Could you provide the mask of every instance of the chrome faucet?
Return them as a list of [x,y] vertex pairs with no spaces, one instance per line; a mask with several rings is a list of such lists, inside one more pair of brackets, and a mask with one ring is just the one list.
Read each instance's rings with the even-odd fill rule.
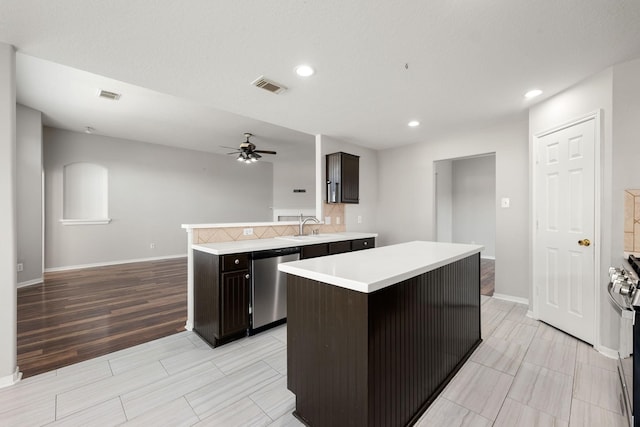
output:
[[321,223],[320,222],[319,220],[314,217],[309,217],[303,220],[303,214],[301,213],[299,217],[299,235],[304,235],[303,228],[304,230],[304,226],[309,220],[313,221],[317,224]]

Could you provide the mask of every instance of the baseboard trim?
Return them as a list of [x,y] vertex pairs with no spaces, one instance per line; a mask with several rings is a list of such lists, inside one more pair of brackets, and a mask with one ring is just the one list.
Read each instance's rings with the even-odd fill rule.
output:
[[185,330],[189,331],[193,331],[193,322],[191,322],[187,321],[185,325]]
[[494,293],[493,296],[494,298],[503,300],[517,303],[522,304],[529,305],[529,300],[526,298],[517,297],[504,294]]
[[598,352],[607,357],[613,359],[618,359],[618,351],[601,345],[595,348]]
[[21,380],[22,376],[22,372],[20,372],[18,367],[17,366],[13,374],[7,376],[1,377],[0,378],[0,389],[2,388],[11,386],[17,383]]
[[40,277],[40,278],[27,281],[21,282],[17,284],[17,288],[20,288],[33,285],[40,284],[44,281],[42,277]]
[[53,272],[73,270],[84,269],[88,268],[108,266],[131,263],[152,261],[173,259],[180,258],[186,258],[188,254],[180,254],[178,255],[173,255],[154,257],[134,259],[113,261],[107,262],[95,263],[61,267],[45,268],[44,272]]
[[496,261],[495,260],[495,256],[482,256],[481,254],[481,259],[487,259]]
[[526,314],[526,317],[536,320],[540,320],[533,314],[535,313],[531,310],[528,310]]

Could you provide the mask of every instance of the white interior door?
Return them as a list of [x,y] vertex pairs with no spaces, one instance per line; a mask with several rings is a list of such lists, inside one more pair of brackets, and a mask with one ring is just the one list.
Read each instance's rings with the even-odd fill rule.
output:
[[537,159],[535,169],[535,206],[534,289],[537,293],[538,315],[541,320],[591,344],[595,342],[595,283],[594,260],[595,214],[595,161],[596,133],[595,118],[587,120],[536,138]]

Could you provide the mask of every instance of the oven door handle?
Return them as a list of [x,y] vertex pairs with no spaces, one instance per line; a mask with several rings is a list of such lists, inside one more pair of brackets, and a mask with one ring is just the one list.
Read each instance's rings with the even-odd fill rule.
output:
[[607,285],[608,296],[610,300],[619,310],[624,311],[632,311],[630,308],[622,306],[614,297],[612,293],[613,282],[609,282],[608,287]]

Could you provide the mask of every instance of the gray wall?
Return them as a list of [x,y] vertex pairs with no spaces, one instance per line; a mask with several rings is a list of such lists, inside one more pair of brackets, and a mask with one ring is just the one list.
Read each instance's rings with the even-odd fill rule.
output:
[[14,47],[0,42],[0,204],[0,269],[0,387],[12,384],[17,380],[16,373],[16,350],[17,312],[16,297],[17,293],[16,284],[16,242],[16,200],[15,196],[16,180],[15,162],[16,148],[16,105],[15,82],[15,52]]
[[453,168],[453,160],[442,160],[434,163],[436,194],[436,232],[435,239],[440,242],[453,242],[453,178],[452,174]]
[[17,255],[18,263],[22,263],[24,270],[18,273],[18,286],[42,282],[43,268],[42,185],[43,172],[42,155],[42,118],[40,112],[21,105],[17,105],[16,118],[16,166],[17,210],[19,214],[17,218]]
[[[290,159],[285,161],[277,160],[273,161],[273,209],[298,209],[315,210],[315,147],[310,145],[308,154],[297,160]],[[305,189],[307,193],[294,193],[293,189]]]
[[[90,135],[45,127],[44,133],[45,205],[45,268],[50,269],[99,263],[187,254],[186,233],[180,226],[185,223],[214,223],[260,221],[271,221],[273,166],[267,162],[259,162],[248,167],[225,156],[95,135]],[[107,225],[84,225],[64,226],[59,221],[62,217],[62,170],[65,165],[74,162],[92,162],[107,167],[109,171],[109,212],[112,222]],[[150,248],[150,243],[155,243],[155,249]]]
[[474,243],[483,245],[482,257],[495,258],[496,202],[495,155],[461,159],[456,159],[452,161],[453,195],[453,242],[460,243]]
[[[378,182],[378,152],[361,146],[343,141],[324,135],[320,135],[320,177],[316,191],[321,195],[323,202],[326,201],[326,155],[340,151],[359,156],[359,204],[345,204],[346,227],[347,231],[356,232],[377,232]],[[379,247],[383,240],[381,235],[376,243]],[[361,217],[362,222],[358,224],[358,217]]]
[[[379,201],[377,231],[383,236],[385,244],[416,240],[435,240],[435,230],[434,161],[473,156],[492,152],[496,153],[496,198],[510,197],[511,208],[497,210],[496,215],[496,260],[495,293],[524,299],[528,299],[529,289],[526,279],[530,275],[529,258],[528,136],[528,125],[525,117],[497,126],[448,136],[413,145],[380,151],[378,155],[379,169]],[[515,281],[514,277],[523,278]]]

